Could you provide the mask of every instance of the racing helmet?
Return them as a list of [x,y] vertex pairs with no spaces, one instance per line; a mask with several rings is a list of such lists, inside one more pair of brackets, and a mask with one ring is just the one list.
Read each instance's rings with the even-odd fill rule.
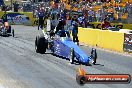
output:
[[63,20],[64,19],[59,19],[59,23],[60,25],[64,25]]

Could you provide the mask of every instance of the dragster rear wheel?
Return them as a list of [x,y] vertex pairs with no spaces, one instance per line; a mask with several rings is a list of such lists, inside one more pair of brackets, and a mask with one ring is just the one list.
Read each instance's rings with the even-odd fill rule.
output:
[[47,42],[44,36],[43,35],[39,36],[41,35],[37,36],[36,35],[35,45],[35,49],[37,53],[39,53],[44,54],[46,51],[47,46]]

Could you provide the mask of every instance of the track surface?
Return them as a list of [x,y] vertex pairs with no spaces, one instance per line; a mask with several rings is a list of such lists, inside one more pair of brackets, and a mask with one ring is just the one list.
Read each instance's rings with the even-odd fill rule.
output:
[[[76,64],[71,65],[68,60],[66,60],[53,56],[49,53],[45,54],[40,54],[36,53],[34,47],[34,43],[35,37],[37,33],[36,27],[25,26],[21,26],[17,25],[19,26],[14,26],[15,32],[15,38],[11,37],[13,36],[7,37],[0,37],[0,88],[132,88],[132,83],[128,84],[87,84],[83,86],[78,85],[76,82],[75,78],[76,74],[76,69],[80,66]],[[87,66],[81,66],[89,73],[98,73],[96,74],[105,73],[115,74],[126,73],[132,75],[132,69],[131,71],[132,65],[132,56],[125,56],[120,54],[116,54],[111,52],[107,52],[99,49],[97,49],[98,56],[97,65]],[[90,53],[91,49],[90,47],[83,46],[79,46],[88,54]]]

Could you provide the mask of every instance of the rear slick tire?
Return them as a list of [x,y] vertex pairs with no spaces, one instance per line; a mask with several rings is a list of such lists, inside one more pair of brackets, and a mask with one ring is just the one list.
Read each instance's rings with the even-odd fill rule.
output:
[[35,45],[35,49],[37,53],[45,54],[44,53],[46,52],[46,48],[47,44],[45,43],[47,43],[45,38],[43,37],[45,36],[36,36]]

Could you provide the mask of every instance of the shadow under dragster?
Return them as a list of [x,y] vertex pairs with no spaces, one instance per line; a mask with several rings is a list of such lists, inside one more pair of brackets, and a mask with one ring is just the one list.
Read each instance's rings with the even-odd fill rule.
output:
[[89,65],[90,65],[90,63],[94,64],[96,63],[97,55],[96,49],[93,48],[91,52],[91,55],[89,56],[82,51],[77,44],[76,44],[71,40],[70,35],[68,31],[64,33],[66,34],[62,36],[60,36],[56,34],[55,35],[51,37],[49,33],[50,32],[46,32],[42,31],[44,32],[36,36],[35,45],[35,49],[37,53],[45,54],[45,53],[47,49],[51,51],[53,55],[56,55],[67,59],[72,63],[70,64],[74,64],[74,62],[78,62],[82,64]]

